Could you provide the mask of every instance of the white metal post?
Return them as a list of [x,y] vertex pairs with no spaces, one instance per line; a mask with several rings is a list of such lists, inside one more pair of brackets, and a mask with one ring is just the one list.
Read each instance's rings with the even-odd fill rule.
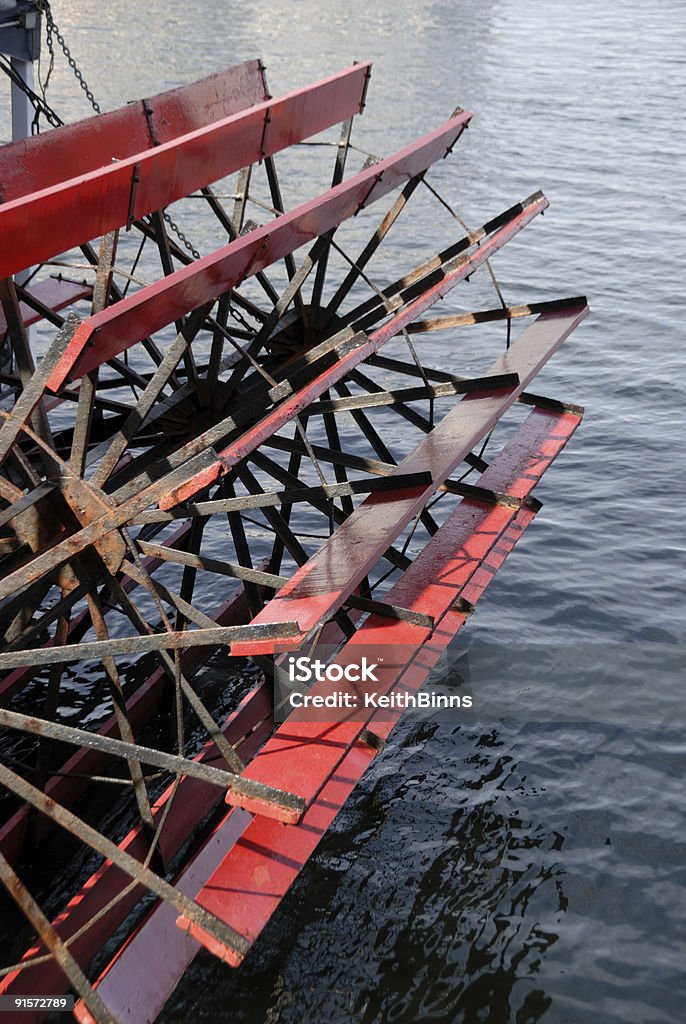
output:
[[[12,141],[27,137],[31,133],[31,126],[33,118],[33,108],[28,97],[15,82],[11,82]],[[34,62],[21,60],[15,57],[11,57],[11,64],[14,71],[27,87],[33,91],[35,86]]]

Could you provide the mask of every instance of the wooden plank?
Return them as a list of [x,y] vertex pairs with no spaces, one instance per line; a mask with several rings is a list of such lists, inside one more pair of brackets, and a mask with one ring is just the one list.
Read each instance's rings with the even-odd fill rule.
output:
[[[518,373],[518,386],[494,392],[478,392],[467,395],[397,467],[396,473],[431,472],[431,486],[370,495],[278,593],[253,621],[260,622],[298,621],[301,632],[277,649],[297,649],[314,629],[334,613],[434,492],[511,405],[545,363],[589,311],[584,303],[563,311],[542,314],[490,368],[487,374]],[[274,652],[274,644],[237,642],[231,649],[237,655]]]
[[[55,312],[60,310],[79,300],[90,298],[92,294],[92,286],[86,282],[78,283],[59,278],[49,277],[30,287],[29,292],[41,303]],[[19,303],[20,313],[25,327],[31,326],[43,320],[43,315],[23,301]],[[7,330],[7,324],[4,311],[0,308],[0,339],[4,336]]]
[[361,111],[366,87],[369,64],[359,64],[307,87],[264,102],[156,146],[148,142],[143,150],[112,161],[78,176],[0,205],[0,230],[6,243],[0,253],[0,279],[7,276],[162,208],[204,186],[337,123]]
[[471,115],[464,112],[410,145],[346,181],[187,266],[84,321],[76,335],[72,345],[48,382],[49,387],[56,392],[66,379],[82,375],[195,308],[225,292],[354,215],[368,202],[380,198],[446,155],[466,127]]
[[0,148],[0,195],[3,202],[8,202],[79,176],[148,149],[152,146],[151,123],[158,143],[168,142],[268,99],[261,61],[252,60],[213,74],[190,84],[127,104],[123,107],[8,144]]
[[[92,920],[93,925],[68,947],[78,963],[87,964],[98,947],[111,936],[145,891],[139,886],[124,895],[129,879],[109,861],[104,861],[51,924],[64,941]],[[164,860],[170,860],[186,841],[193,830],[221,799],[220,790],[185,775],[180,782],[160,838],[160,849]],[[265,687],[261,686],[248,694],[227,721],[223,731],[228,741],[236,744],[239,755],[246,758],[252,756],[272,729],[271,703]],[[0,979],[0,994],[16,995],[31,994],[39,991],[43,994],[59,994],[67,989],[68,983],[58,966],[52,962],[15,971]],[[147,850],[147,840],[139,825],[130,831],[118,846],[125,852],[143,861]],[[158,823],[174,791],[173,783],[160,795],[153,808],[154,821]],[[213,743],[208,743],[196,759],[208,763],[223,763]],[[22,959],[27,960],[44,952],[42,945],[38,943],[28,950]],[[117,895],[123,896],[103,916],[97,919],[97,913]]]
[[[198,901],[252,942],[258,936],[375,754],[375,750],[361,741],[364,722],[330,723],[285,723],[249,768],[270,759],[280,779],[289,761],[309,789],[310,803],[302,822],[279,828],[277,822],[257,816],[197,896]],[[417,690],[467,616],[453,607],[459,595],[474,605],[535,513],[527,507],[511,511],[498,525],[493,537],[493,510],[465,500],[433,538],[393,591],[407,603],[444,612],[431,638],[424,630],[410,643],[408,626],[391,626],[384,641],[377,639],[381,622],[364,623],[358,634],[374,632],[374,644],[391,642],[392,632],[403,645],[415,646],[408,658],[396,661],[380,689],[390,693],[398,689]],[[504,487],[522,499],[527,496],[580,423],[580,415],[535,411],[489,469],[484,485]],[[180,917],[178,924],[216,955],[236,966],[242,960],[234,952]],[[381,741],[389,736],[401,713],[382,711],[371,715],[367,725]],[[360,646],[356,636],[346,647]],[[469,521],[475,529],[469,534]]]

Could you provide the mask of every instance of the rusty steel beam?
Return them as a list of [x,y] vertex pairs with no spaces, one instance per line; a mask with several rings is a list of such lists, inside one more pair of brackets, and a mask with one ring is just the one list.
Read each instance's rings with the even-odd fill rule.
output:
[[0,464],[4,461],[24,426],[31,417],[45,394],[46,381],[71,343],[81,321],[75,314],[70,314],[43,357],[38,368],[25,383],[22,391],[0,428]]
[[[302,821],[284,828],[257,815],[195,898],[252,943],[269,919],[401,714],[379,710],[363,722],[285,722],[248,768],[254,771],[270,759],[274,770],[299,777],[299,790],[309,803]],[[454,609],[459,596],[471,607],[481,595],[495,570],[484,566],[485,555],[497,569],[523,529],[534,518],[532,509],[499,510],[466,502],[456,510],[391,591],[393,598],[435,613],[439,624],[429,639],[426,630],[404,623],[387,623],[379,619],[364,624],[347,647],[359,661],[359,645],[364,642],[388,649],[390,667],[378,689],[385,692],[418,690],[441,653],[467,618],[465,612]],[[506,489],[525,499],[581,421],[576,415],[535,411],[487,472],[486,484]],[[237,967],[244,957],[181,917],[177,923],[218,957]],[[408,652],[399,659],[391,654],[399,645]],[[443,568],[438,579],[435,570],[437,561]]]
[[283,584],[285,579],[268,572],[247,566],[229,563],[188,552],[145,541],[140,541],[139,545],[142,552],[164,561],[186,566],[195,569],[199,569],[225,576],[272,589]]
[[181,269],[84,322],[72,345],[48,381],[48,388],[57,392],[67,378],[81,375],[175,320],[190,309],[218,296],[349,218],[447,154],[465,129],[471,115],[463,113],[398,152],[328,191],[239,238],[211,254]]
[[[230,417],[193,440],[166,460],[180,466],[159,480],[125,500],[122,494],[116,494],[117,506],[95,521],[36,557],[29,563],[0,581],[0,599],[23,588],[119,527],[153,504],[168,508],[187,500],[219,478],[273,435],[275,431],[306,408],[331,385],[343,377],[361,361],[369,357],[421,312],[476,269],[547,206],[546,198],[538,193],[510,210],[511,217],[471,254],[464,252],[443,270],[440,280],[398,312],[371,336],[343,334],[344,339],[340,344],[330,339],[320,345],[326,357],[335,346],[339,358],[332,366],[285,400],[233,444],[216,455],[211,446],[238,424]],[[287,379],[267,394],[273,402],[292,393],[294,384]],[[494,373],[511,372],[511,366],[498,363]],[[304,362],[315,360],[319,355],[315,352],[307,357]]]
[[80,818],[53,801],[38,789],[4,765],[0,763],[0,784],[79,839],[97,853],[110,860],[135,882],[139,882],[160,898],[186,913],[189,919],[219,936],[229,945],[235,944],[237,950],[247,950],[247,945],[244,939],[211,915],[194,901],[181,893],[135,858],[126,853]]
[[[427,474],[408,474],[391,481],[381,477],[375,477],[319,486],[288,489],[194,503],[172,511],[154,511],[142,513],[133,520],[132,525],[143,525],[151,523],[170,521],[191,516],[203,517],[224,512],[244,511],[274,506],[285,506],[304,502],[308,503],[370,493],[383,490],[417,486],[431,481]],[[141,542],[141,549],[148,553],[152,553],[146,542]]]
[[242,625],[155,633],[57,646],[0,653],[0,671],[28,665],[49,665],[89,659],[100,659],[111,656],[149,653],[153,651],[174,650],[202,646],[230,645],[239,640],[247,641],[248,637],[270,639],[279,642],[281,638],[298,635],[299,631],[297,622],[282,622],[277,624],[271,623],[266,626]]
[[[68,941],[73,956],[83,967],[92,960],[93,949],[102,945],[109,939],[141,897],[143,889],[127,885],[128,880],[110,860],[98,867],[51,923],[63,941]],[[194,830],[222,798],[217,789],[189,776],[165,788],[153,807],[153,818],[160,829],[159,846],[164,862],[171,861]],[[222,728],[226,741],[235,745],[242,758],[249,759],[273,730],[271,703],[266,686],[261,685],[249,692]],[[61,971],[51,962],[32,966],[31,961],[46,949],[39,942],[28,949],[23,958],[26,965],[0,979],[0,993],[15,995],[35,993],[56,994],[66,991],[68,985]],[[122,851],[139,860],[145,860],[147,845],[141,826],[136,826],[118,843]],[[198,762],[210,764],[220,759],[217,749],[210,741],[197,756]]]
[[38,904],[28,891],[2,854],[0,852],[0,879],[9,894],[36,932],[40,936],[67,979],[79,994],[88,1011],[99,1024],[119,1024],[118,1019],[110,1013],[104,1002],[93,990],[87,978],[67,948],[53,928]]
[[86,748],[96,749],[113,756],[153,765],[178,775],[188,775],[211,785],[222,788],[226,793],[237,793],[237,798],[255,801],[269,817],[272,812],[276,816],[304,809],[304,803],[300,798],[272,786],[267,786],[194,760],[150,748],[131,742],[127,742],[11,711],[0,709],[0,726]]
[[360,254],[356,258],[352,267],[326,307],[325,325],[329,324],[333,319],[338,309],[356,282],[363,274],[364,269],[403,210],[417,187],[423,179],[425,171],[410,179]]
[[304,88],[264,102],[156,146],[146,145],[145,149],[39,191],[0,205],[0,230],[8,243],[0,253],[0,279],[109,231],[127,225],[186,196],[193,191],[362,111],[370,64],[359,64]]
[[238,782],[236,775],[217,768],[203,765],[189,759],[157,750],[132,742],[127,742],[100,734],[0,708],[0,727],[49,738],[87,749],[97,750],[110,755],[123,758],[135,757],[143,763],[154,765],[179,775],[187,774],[213,785],[226,789]]
[[582,297],[576,296],[570,298],[566,298],[541,302],[496,308],[452,315],[445,315],[423,320],[416,321],[407,325],[408,334],[425,333],[489,322],[515,319],[548,312],[553,312],[582,301]]
[[[443,483],[479,440],[488,432],[545,363],[589,311],[584,303],[564,311],[542,314],[490,368],[490,374],[518,373],[520,383],[515,387],[495,392],[469,393],[400,464],[398,472],[431,470],[433,485],[396,497],[387,492],[367,498],[336,532],[253,621],[258,623],[288,619],[300,622],[302,633],[286,643],[297,648],[317,625],[334,613],[416,513],[421,510],[437,486]],[[231,649],[237,654],[268,653],[276,649],[270,644],[245,645],[239,642]]]
[[404,608],[399,605],[380,600],[360,597],[355,594],[351,594],[346,599],[344,607],[374,614],[383,617],[419,625],[432,631],[435,626],[433,617],[416,610]]
[[473,378],[456,383],[446,383],[433,386],[400,389],[388,391],[383,389],[371,394],[361,395],[357,394],[335,399],[321,400],[310,406],[307,411],[309,416],[371,408],[384,407],[429,399],[454,396],[480,390],[514,387],[518,382],[517,378],[512,374],[488,378],[484,377]]

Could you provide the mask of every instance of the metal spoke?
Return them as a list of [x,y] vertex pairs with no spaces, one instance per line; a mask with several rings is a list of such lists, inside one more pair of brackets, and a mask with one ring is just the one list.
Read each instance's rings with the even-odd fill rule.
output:
[[[77,415],[72,438],[69,462],[77,473],[82,474],[85,470],[88,443],[95,406],[99,368],[97,368],[82,379],[77,400]],[[100,248],[92,304],[92,314],[98,313],[107,306],[112,281],[112,270],[114,263],[118,239],[118,232],[110,232],[103,237]]]
[[[348,119],[342,126],[331,183],[332,188],[338,185],[343,179],[348,154],[353,123],[353,119]],[[325,243],[325,249],[318,262],[311,297],[312,308],[317,311],[320,309],[324,284],[326,275],[330,245]],[[335,228],[323,236],[325,242],[329,243],[335,232]]]
[[[96,657],[101,657],[107,680],[121,738],[129,744],[134,744],[134,735],[127,713],[126,704],[120,679],[114,660],[109,651],[113,653],[119,649],[120,641],[110,641],[109,635],[100,603],[96,595],[91,593],[86,596],[89,610],[96,637],[95,644],[75,645],[77,658],[89,656],[81,648],[92,648],[97,650]],[[142,824],[150,840],[154,834],[154,823],[146,786],[139,760],[134,756],[130,756],[127,761]],[[45,649],[41,652],[31,652],[35,661],[47,655],[55,657],[60,660],[68,660],[70,645],[64,644],[57,648]],[[3,658],[16,658],[17,654],[0,655],[0,666]]]
[[70,983],[74,987],[92,1015],[101,1024],[119,1024],[96,991],[92,988],[87,978],[35,900],[30,894],[4,856],[0,851],[0,878],[6,889],[65,974]]
[[[233,217],[230,218],[217,196],[210,187],[204,187],[201,191],[211,209],[231,240],[235,240],[240,235],[243,225],[245,202],[240,200],[244,195],[241,184],[242,178],[245,172],[249,172],[249,167],[240,173],[236,201],[234,205]],[[272,286],[264,272],[260,272],[254,276],[271,302],[275,302],[279,296],[276,289]],[[245,187],[245,197],[247,198],[248,183]]]
[[347,275],[326,307],[326,318],[324,322],[325,327],[331,321],[359,278],[362,276],[364,268],[371,259],[390,230],[404,209],[423,177],[423,172],[408,182],[356,259]]
[[142,393],[124,425],[110,443],[106,454],[92,478],[93,486],[102,487],[116,467],[124,451],[142,425],[153,406],[170,380],[173,370],[200,330],[212,304],[208,303],[194,312],[180,332]]
[[24,800],[54,822],[74,835],[95,851],[111,861],[134,880],[146,886],[150,891],[176,908],[201,927],[239,949],[246,949],[245,940],[167,882],[124,851],[73,813],[48,798],[36,788],[0,763],[0,783]]
[[[264,164],[273,205],[277,214],[282,214],[285,208],[283,202],[280,186],[276,170],[275,162],[273,157],[265,157]],[[288,253],[284,258],[284,262],[289,280],[293,279],[296,273],[295,261],[292,253]],[[302,298],[299,291],[296,291],[294,298],[295,305],[301,317],[303,316],[303,305]]]
[[[172,658],[170,658],[164,646],[152,647],[172,682],[180,686],[185,697],[201,723],[217,747],[230,769],[240,772],[243,766],[240,759],[231,745],[226,740],[221,730],[195,691]],[[154,635],[151,627],[125,592],[117,580],[107,575],[107,583],[113,595],[142,638],[149,638]],[[182,648],[190,646],[187,641],[189,635],[188,631],[184,631],[179,646]]]

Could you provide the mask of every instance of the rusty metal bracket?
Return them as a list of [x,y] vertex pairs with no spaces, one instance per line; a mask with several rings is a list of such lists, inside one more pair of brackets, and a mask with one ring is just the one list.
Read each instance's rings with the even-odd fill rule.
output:
[[379,752],[385,748],[387,741],[379,735],[370,727],[366,726],[362,730],[359,737],[359,741],[365,744],[375,751]]
[[433,631],[435,627],[435,623],[433,617],[429,615],[382,601],[350,594],[345,601],[345,605],[354,609],[378,615],[382,617],[406,622]]
[[131,186],[126,224],[126,229],[128,232],[136,219],[134,214],[135,208],[137,190],[140,178],[140,164],[137,162],[133,164],[131,179]]

